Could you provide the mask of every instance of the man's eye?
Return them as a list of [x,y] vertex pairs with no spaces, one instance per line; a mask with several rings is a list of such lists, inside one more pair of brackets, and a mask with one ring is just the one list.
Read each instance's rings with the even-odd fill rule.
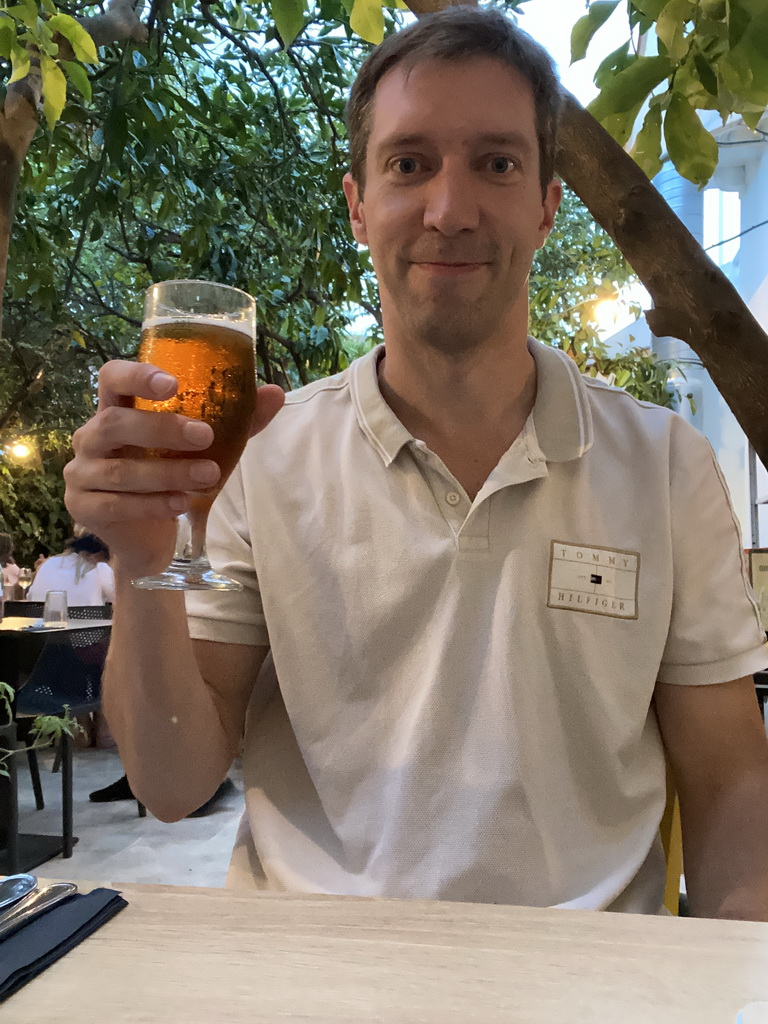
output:
[[419,166],[418,161],[414,158],[400,158],[395,160],[393,165],[396,170],[402,175],[408,176],[413,174],[417,171]]
[[490,159],[489,166],[493,173],[499,175],[504,175],[515,169],[516,164],[511,158],[504,156],[497,156]]

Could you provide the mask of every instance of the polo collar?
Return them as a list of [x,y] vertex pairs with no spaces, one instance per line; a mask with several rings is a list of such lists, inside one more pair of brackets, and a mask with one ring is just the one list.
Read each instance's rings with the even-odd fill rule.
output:
[[[592,420],[586,386],[573,360],[561,351],[529,338],[528,346],[537,368],[537,392],[534,407],[523,431],[529,446],[538,447],[546,462],[565,462],[582,456],[591,447],[593,440]],[[399,420],[381,395],[376,368],[385,349],[382,343],[350,365],[350,391],[359,426],[386,466],[391,464],[404,446],[415,443],[415,439]]]

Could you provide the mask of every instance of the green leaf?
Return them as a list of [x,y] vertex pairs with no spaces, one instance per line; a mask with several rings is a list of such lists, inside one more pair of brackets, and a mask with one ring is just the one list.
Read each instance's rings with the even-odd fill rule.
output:
[[81,64],[71,61],[62,61],[61,65],[65,71],[67,76],[74,86],[87,101],[91,101],[91,87],[89,78],[87,73]]
[[653,20],[657,18],[666,4],[667,0],[632,0],[634,7],[647,17]]
[[637,56],[629,51],[629,40],[610,54],[601,62],[596,71],[593,80],[598,89],[602,89],[618,72],[623,70],[636,60]]
[[609,115],[601,122],[602,125],[620,146],[624,147],[631,136],[638,116],[642,107],[642,101],[628,111],[617,114]]
[[0,55],[8,60],[11,56],[13,46],[16,39],[16,26],[11,18],[0,16]]
[[29,73],[30,65],[30,56],[29,52],[18,44],[14,43],[11,56],[12,66],[12,74],[9,80],[9,84],[24,78]]
[[746,124],[753,130],[757,129],[758,125],[768,109],[768,107],[761,110],[750,112],[744,112],[742,116]]
[[66,102],[66,79],[59,65],[49,57],[41,54],[40,63],[42,83],[43,112],[49,129],[53,129],[63,110]]
[[350,21],[351,28],[364,40],[377,45],[384,39],[384,20],[383,11],[380,0],[354,0]]
[[623,113],[642,103],[651,91],[669,76],[674,68],[673,62],[665,57],[638,57],[635,61],[609,81],[600,94],[588,107],[590,111],[597,120],[602,122],[609,115]]
[[276,27],[283,41],[285,47],[289,46],[303,28],[305,23],[305,5],[304,0],[271,0],[271,8]]
[[662,115],[661,106],[657,103],[653,103],[650,107],[646,115],[641,129],[630,152],[630,155],[650,180],[659,172],[662,166],[661,153],[661,131]]
[[705,129],[695,111],[686,98],[678,92],[672,92],[664,123],[664,134],[667,148],[670,157],[679,174],[700,187],[706,184],[712,176],[718,160],[718,146],[712,135]]
[[585,57],[589,44],[594,35],[610,16],[617,7],[619,0],[596,0],[589,7],[588,13],[577,21],[572,30],[571,37],[571,65]]
[[693,15],[695,10],[691,0],[669,0],[659,15],[656,24],[657,35],[666,48],[670,56],[676,61],[681,61],[687,53],[689,46],[689,41],[685,35],[686,25]]
[[72,47],[75,57],[83,63],[98,64],[99,60],[95,44],[88,32],[78,21],[70,16],[59,12],[48,20],[47,25],[52,32],[58,32],[68,40]]

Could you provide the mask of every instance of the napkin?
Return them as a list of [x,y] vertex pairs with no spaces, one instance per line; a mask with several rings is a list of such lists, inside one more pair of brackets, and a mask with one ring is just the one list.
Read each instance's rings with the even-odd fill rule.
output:
[[127,905],[127,901],[115,890],[100,887],[87,894],[78,894],[55,906],[0,941],[0,1002],[4,1001],[99,928]]

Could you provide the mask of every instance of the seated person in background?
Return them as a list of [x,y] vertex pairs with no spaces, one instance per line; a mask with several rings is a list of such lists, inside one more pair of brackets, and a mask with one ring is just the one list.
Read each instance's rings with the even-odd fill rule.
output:
[[18,580],[20,569],[13,557],[13,540],[10,534],[4,532],[0,534],[0,568],[2,571],[2,586],[15,586]]
[[40,567],[28,592],[28,601],[44,601],[47,592],[53,590],[66,591],[68,605],[100,605],[114,602],[114,576],[112,568],[108,565],[109,549],[99,538],[92,534],[85,532],[79,536],[71,538],[66,544],[64,553],[47,559]]

